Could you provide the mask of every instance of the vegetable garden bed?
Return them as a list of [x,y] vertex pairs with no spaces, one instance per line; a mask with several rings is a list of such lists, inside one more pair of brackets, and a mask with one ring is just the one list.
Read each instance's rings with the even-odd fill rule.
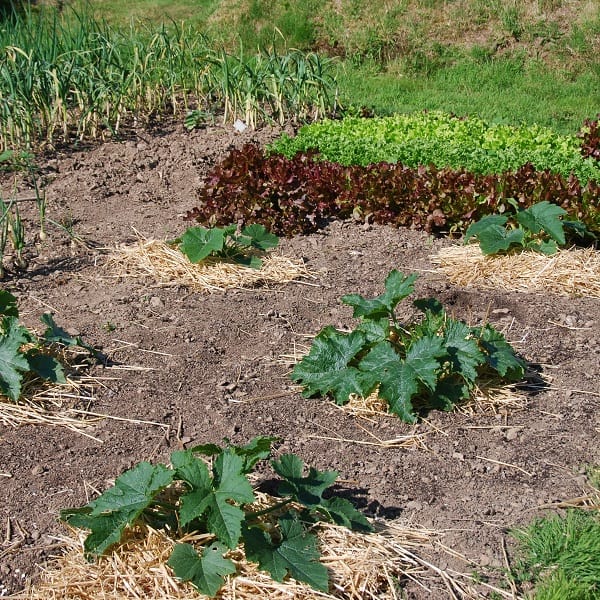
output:
[[[354,501],[370,518],[436,531],[435,542],[413,551],[445,574],[461,572],[498,586],[515,545],[506,528],[529,523],[555,502],[581,496],[585,488],[585,465],[598,463],[600,328],[598,299],[555,294],[455,287],[436,269],[430,258],[453,243],[412,230],[349,220],[331,222],[325,229],[281,241],[282,254],[301,259],[316,277],[309,285],[284,284],[199,294],[184,285],[164,286],[151,277],[115,278],[99,267],[107,259],[100,249],[137,241],[133,227],[147,238],[172,239],[186,226],[179,217],[192,207],[203,176],[235,144],[271,141],[273,131],[238,134],[218,126],[187,133],[182,127],[162,136],[110,143],[88,151],[59,155],[45,165],[49,217],[69,225],[88,247],[72,243],[63,230],[49,224],[45,243],[31,243],[28,273],[2,283],[18,300],[22,318],[30,328],[52,306],[57,320],[99,347],[113,363],[144,368],[118,371],[118,378],[98,387],[92,411],[113,416],[94,425],[93,439],[74,432],[41,426],[0,427],[0,467],[5,499],[0,510],[0,593],[17,592],[39,576],[39,568],[64,548],[65,529],[56,520],[61,509],[82,505],[110,486],[118,475],[143,460],[166,463],[172,452],[207,442],[245,444],[258,435],[274,435],[283,440],[273,449],[276,457],[293,452],[314,468],[339,472],[337,494]],[[340,296],[359,293],[367,299],[381,294],[384,279],[391,270],[421,274],[415,285],[418,297],[437,297],[451,316],[477,326],[492,323],[541,376],[536,389],[524,391],[525,403],[453,412],[430,411],[425,420],[412,425],[386,415],[353,415],[320,398],[303,398],[290,378],[290,365],[283,360],[329,324],[343,331],[355,326],[351,308],[339,303]],[[416,576],[403,582],[409,598],[447,598],[447,580]],[[410,302],[398,308],[400,319],[410,322],[418,313]],[[404,446],[385,442],[422,434],[423,443]],[[258,471],[258,481],[268,486],[270,473]],[[104,369],[98,365],[92,374],[101,377]],[[476,585],[470,594],[486,591]]]

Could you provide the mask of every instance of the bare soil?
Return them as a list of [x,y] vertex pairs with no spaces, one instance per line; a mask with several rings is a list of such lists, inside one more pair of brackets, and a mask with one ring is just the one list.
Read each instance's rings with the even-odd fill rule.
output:
[[[172,450],[197,443],[230,441],[243,444],[256,435],[279,435],[277,453],[295,452],[311,466],[338,470],[345,489],[373,517],[397,519],[443,532],[443,543],[466,559],[431,549],[428,556],[439,566],[466,572],[504,569],[503,539],[513,554],[508,528],[530,522],[548,504],[581,495],[585,490],[585,465],[600,462],[598,436],[600,429],[600,304],[599,300],[452,287],[431,263],[430,256],[452,241],[432,238],[421,232],[337,221],[318,233],[281,241],[281,253],[302,258],[317,275],[313,281],[261,288],[202,294],[178,286],[164,287],[148,279],[118,277],[106,267],[107,248],[136,241],[136,235],[162,239],[179,233],[187,226],[180,217],[194,205],[205,173],[231,147],[253,139],[264,144],[279,132],[269,129],[237,134],[231,128],[213,127],[188,133],[179,125],[163,131],[142,132],[126,140],[75,151],[55,153],[40,166],[48,189],[48,217],[71,228],[89,247],[72,242],[62,229],[50,224],[46,242],[33,239],[37,229],[30,224],[29,270],[11,274],[2,284],[17,297],[25,324],[39,328],[39,316],[50,309],[59,323],[99,347],[114,364],[144,368],[131,370],[95,367],[92,374],[102,379],[87,410],[112,416],[85,430],[96,439],[57,426],[0,427],[0,470],[3,492],[0,507],[0,595],[14,594],[36,578],[48,557],[57,552],[55,536],[66,531],[56,518],[60,509],[80,505],[140,460],[167,461]],[[528,396],[524,409],[470,414],[432,412],[416,429],[388,416],[362,420],[321,399],[303,399],[288,377],[290,368],[284,359],[326,325],[351,326],[351,310],[339,302],[340,295],[356,292],[369,296],[381,293],[385,276],[393,268],[422,274],[416,284],[419,296],[436,296],[456,316],[473,324],[488,319],[506,334],[525,359],[537,367],[547,386]],[[424,433],[427,449],[392,449],[368,444],[416,432]],[[447,598],[445,587],[426,592],[413,584],[406,589],[409,598]],[[32,203],[21,203],[33,218]]]

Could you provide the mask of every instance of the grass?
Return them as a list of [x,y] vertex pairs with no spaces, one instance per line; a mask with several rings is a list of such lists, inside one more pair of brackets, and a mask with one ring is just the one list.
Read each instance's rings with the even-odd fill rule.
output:
[[538,600],[598,600],[600,596],[600,517],[598,509],[600,469],[595,468],[590,470],[589,481],[594,491],[589,501],[596,503],[586,510],[580,508],[567,510],[562,516],[556,514],[536,520],[526,528],[513,532],[520,545],[520,556],[513,573],[518,583],[528,582],[534,586],[534,592],[528,597]]
[[513,58],[502,58],[485,64],[466,59],[446,68],[437,70],[427,77],[412,73],[380,73],[370,65],[354,66],[347,63],[341,67],[337,78],[342,102],[358,107],[366,106],[381,115],[427,110],[441,110],[459,115],[476,115],[492,123],[503,124],[537,124],[550,127],[563,134],[574,134],[585,119],[594,116],[600,109],[600,69],[585,71],[575,78],[564,72],[557,72],[540,63],[529,63]]

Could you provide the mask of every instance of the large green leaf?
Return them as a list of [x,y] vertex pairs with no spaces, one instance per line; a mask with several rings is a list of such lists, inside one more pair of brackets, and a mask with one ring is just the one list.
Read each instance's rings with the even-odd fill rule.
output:
[[23,374],[30,370],[30,366],[26,357],[20,350],[21,346],[30,340],[30,335],[26,328],[20,325],[16,316],[6,316],[1,320],[0,353],[0,392],[7,396],[12,400],[16,401],[20,397]]
[[176,472],[176,477],[185,481],[191,490],[181,496],[181,503],[179,511],[181,525],[184,526],[203,514],[198,512],[198,507],[204,498],[208,495],[212,493],[212,485],[213,481],[206,463],[202,460],[194,455],[193,450],[188,450],[182,451],[176,451],[171,454],[171,463]]
[[542,231],[546,233],[560,245],[565,244],[565,237],[562,220],[559,218],[568,213],[558,205],[546,201],[542,201],[528,208],[517,213],[516,219],[519,224],[533,233],[537,234]]
[[331,393],[338,404],[345,404],[352,393],[364,396],[370,391],[365,374],[349,364],[363,348],[365,344],[365,337],[359,330],[348,334],[341,333],[329,325],[319,333],[314,340],[309,353],[294,367],[291,376],[294,381],[300,382],[304,385],[303,396],[308,397]]
[[249,246],[264,251],[278,246],[279,239],[276,235],[271,233],[261,224],[252,224],[242,228],[241,235],[235,240],[243,246]]
[[309,507],[322,503],[322,495],[326,488],[332,485],[337,478],[339,472],[333,471],[328,471],[322,472],[312,467],[309,468],[309,472],[307,476],[303,476],[304,466],[303,462],[296,454],[284,454],[277,460],[272,460],[272,466],[276,473],[281,476],[284,480],[279,487],[278,492],[282,497],[290,496],[296,499],[305,505]]
[[144,510],[150,506],[157,494],[167,487],[173,481],[174,471],[162,465],[153,465],[147,462],[141,462],[132,469],[125,472],[117,478],[114,485],[97,498],[81,509],[68,509],[61,512],[61,519],[77,527],[86,527],[92,531],[83,544],[87,555],[101,555],[111,546],[120,541],[125,528],[135,522]]
[[215,543],[203,549],[200,556],[191,544],[178,543],[175,547],[167,564],[171,567],[178,578],[183,581],[189,581],[202,593],[214,598],[225,581],[225,576],[236,572],[235,564],[230,560],[223,557],[226,548],[219,543]]
[[496,254],[499,252],[505,252],[514,244],[522,246],[525,238],[525,232],[519,227],[516,229],[505,229],[496,225],[492,225],[478,235],[480,249],[485,255],[492,254]]
[[361,321],[357,327],[356,330],[364,334],[366,343],[370,344],[383,341],[389,338],[390,332],[390,319],[383,317],[385,318],[373,319],[361,319]]
[[453,319],[448,319],[444,333],[444,342],[448,356],[452,366],[452,371],[460,375],[471,384],[474,383],[478,375],[477,367],[485,362],[485,357],[479,348],[477,340],[473,338],[472,329],[464,323]]
[[489,366],[498,372],[501,376],[513,381],[517,381],[523,377],[525,372],[525,362],[515,354],[513,347],[506,341],[505,337],[490,324],[487,324],[479,330],[480,343],[487,355],[486,358]]
[[388,275],[385,281],[385,292],[381,295],[373,299],[369,300],[358,294],[354,294],[346,295],[341,298],[342,302],[354,308],[353,316],[356,318],[361,317],[372,319],[391,317],[397,304],[402,300],[410,295],[414,290],[414,282],[418,277],[417,273],[405,276],[397,270],[392,270]]
[[272,444],[280,440],[277,436],[257,436],[244,446],[232,446],[231,449],[234,453],[242,458],[244,462],[243,469],[243,473],[249,473],[258,461],[267,459],[270,456]]
[[244,459],[227,448],[214,459],[212,487],[206,487],[206,475],[202,475],[200,480],[201,486],[192,488],[192,491],[182,497],[182,506],[180,512],[183,524],[201,516],[205,516],[208,530],[213,533],[230,548],[234,548],[238,544],[241,533],[241,524],[245,516],[243,510],[230,502],[247,503],[252,503],[255,499],[252,487],[244,473]]
[[360,363],[360,369],[370,374],[372,378],[380,381],[379,395],[388,402],[390,410],[401,418],[404,422],[412,423],[416,421],[412,400],[419,392],[423,384],[432,391],[435,387],[440,366],[438,358],[445,354],[442,338],[435,336],[421,338],[413,343],[407,353],[405,360],[400,358],[389,342],[383,342],[375,346]]
[[508,220],[508,216],[496,214],[494,215],[488,215],[476,222],[470,225],[464,235],[464,242],[466,243],[473,237],[479,237],[480,234],[493,226],[503,229]]
[[181,238],[180,250],[194,264],[199,262],[213,253],[218,253],[222,251],[224,247],[224,230],[219,228],[209,229],[201,227],[189,227]]
[[244,529],[243,535],[244,539],[246,556],[250,561],[257,562],[262,569],[270,573],[273,579],[281,583],[288,574],[297,580],[307,583],[314,588],[323,592],[327,592],[329,586],[327,568],[319,562],[320,555],[317,544],[317,537],[305,531],[299,520],[289,513],[280,516],[279,525],[281,539],[278,543],[274,543],[270,536],[261,529],[254,527]]

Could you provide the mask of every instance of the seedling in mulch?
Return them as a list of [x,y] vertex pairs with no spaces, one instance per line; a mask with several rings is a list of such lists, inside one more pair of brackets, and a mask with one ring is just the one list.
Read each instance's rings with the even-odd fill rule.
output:
[[331,395],[338,405],[345,405],[353,394],[366,398],[377,389],[379,397],[387,402],[390,411],[408,423],[416,423],[418,412],[433,408],[451,410],[457,403],[470,397],[478,382],[492,377],[511,382],[523,379],[526,365],[499,331],[489,324],[478,327],[470,326],[449,316],[437,299],[417,299],[413,303],[424,315],[413,323],[401,323],[395,313],[396,306],[414,291],[415,274],[406,276],[394,269],[385,280],[385,293],[369,301],[357,293],[343,296],[342,302],[354,308],[353,316],[359,319],[359,325],[350,333],[340,331],[331,326],[325,327],[315,338],[308,354],[295,366],[291,375],[293,380],[302,384],[304,397]]
[[74,346],[78,346],[88,351],[94,356],[98,356],[98,352],[79,337],[73,337],[55,323],[51,313],[46,313],[40,317],[46,328],[42,336],[38,336],[20,323],[16,297],[4,290],[0,290],[0,392],[14,402],[18,401],[22,394],[24,382],[28,377],[36,377],[55,383],[66,384],[65,367],[57,357],[59,349]]
[[[171,453],[170,466],[142,462],[116,479],[114,486],[82,508],[66,509],[61,512],[61,519],[73,526],[91,530],[84,543],[84,550],[88,558],[99,557],[121,541],[127,528],[142,523],[171,532],[180,537],[190,532],[205,533],[207,541],[200,551],[189,543],[177,543],[167,563],[179,579],[190,582],[204,594],[214,597],[225,582],[225,577],[236,573],[236,566],[226,553],[242,544],[246,558],[280,582],[289,575],[325,593],[329,586],[327,569],[319,560],[320,555],[314,528],[319,521],[331,522],[365,532],[373,531],[370,523],[348,500],[335,496],[323,498],[339,474],[334,471],[320,471],[311,467],[306,475],[303,461],[292,453],[271,461],[271,467],[280,478],[277,494],[278,501],[267,507],[256,505],[256,497],[249,476],[256,464],[269,458],[274,437],[258,436],[245,446],[207,444]],[[204,457],[212,458],[209,465]]]
[[533,250],[548,255],[554,255],[558,250],[559,246],[564,246],[567,242],[567,236],[577,238],[581,241],[597,239],[595,235],[587,229],[584,223],[578,220],[566,220],[561,218],[568,213],[561,207],[547,201],[543,201],[533,205],[526,209],[520,210],[516,207],[516,213],[508,215],[504,214],[489,215],[474,223],[467,229],[464,240],[467,244],[473,237],[479,242],[482,253],[488,255],[526,250]]
[[170,241],[170,244],[179,245],[179,250],[195,264],[209,257],[213,257],[223,260],[258,269],[262,266],[261,256],[268,250],[277,246],[279,239],[276,235],[268,232],[263,225],[247,225],[239,232],[237,225],[229,225],[225,227],[191,227],[180,237]]

